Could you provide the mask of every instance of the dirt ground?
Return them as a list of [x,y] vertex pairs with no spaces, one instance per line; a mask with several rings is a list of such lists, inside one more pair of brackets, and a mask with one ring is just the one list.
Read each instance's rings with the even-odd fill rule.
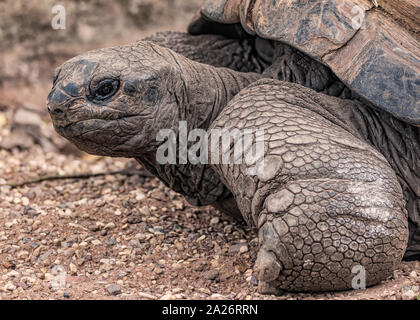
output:
[[[184,30],[200,1],[139,0],[112,2],[99,0],[90,2],[64,1],[68,14],[66,30],[52,31],[49,27],[52,1],[17,1],[8,0],[0,2],[0,92],[0,299],[288,299],[420,299],[420,262],[403,262],[388,280],[373,288],[334,293],[306,294],[284,294],[278,297],[257,294],[257,282],[252,270],[257,250],[256,234],[245,225],[222,215],[216,209],[190,207],[182,197],[168,189],[146,172],[133,160],[96,157],[82,153],[55,133],[45,109],[45,100],[50,88],[55,67],[70,57],[89,49],[126,43],[160,30]],[[55,179],[64,175],[82,175],[77,179]]]

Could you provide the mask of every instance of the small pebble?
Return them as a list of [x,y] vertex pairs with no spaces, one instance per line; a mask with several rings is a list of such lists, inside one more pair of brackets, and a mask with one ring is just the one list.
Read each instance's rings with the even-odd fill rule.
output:
[[403,300],[415,300],[417,296],[417,295],[414,291],[410,289],[411,290],[407,290],[403,292],[402,297]]
[[244,253],[248,251],[248,245],[245,243],[241,243],[237,244],[231,245],[229,249],[229,253]]
[[211,270],[206,273],[205,272],[204,278],[207,280],[216,280],[219,276],[219,271],[217,270]]
[[100,227],[97,225],[91,225],[87,228],[91,231],[94,232],[96,232],[100,230]]
[[115,296],[121,294],[121,286],[116,284],[112,285],[111,285],[107,287],[107,290],[109,294]]
[[220,219],[218,217],[214,217],[216,218],[212,218],[210,221],[210,224],[213,225],[215,225],[219,223]]
[[114,238],[110,238],[106,240],[105,239],[105,243],[109,246],[113,246],[116,245],[117,242],[116,241]]

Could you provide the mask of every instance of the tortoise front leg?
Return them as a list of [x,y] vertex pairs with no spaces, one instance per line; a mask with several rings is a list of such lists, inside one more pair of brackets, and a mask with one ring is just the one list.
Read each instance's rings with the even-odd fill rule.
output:
[[160,32],[147,37],[141,40],[150,41],[170,49],[194,61],[211,65],[215,67],[225,67],[236,71],[262,73],[268,64],[256,53],[254,43],[255,39],[250,37],[242,39],[229,39],[221,35],[212,35],[208,34],[202,35],[193,35],[185,33],[168,31],[169,32]]
[[255,267],[261,293],[272,293],[279,289],[290,291],[309,291],[340,290],[352,288],[352,280],[356,275],[351,271],[365,269],[367,286],[375,284],[388,277],[402,258],[407,244],[407,215],[401,189],[394,172],[382,155],[345,128],[329,114],[325,113],[324,104],[334,103],[345,108],[351,107],[349,102],[319,94],[298,85],[269,80],[259,80],[238,94],[219,116],[211,129],[225,129],[229,132],[235,128],[242,130],[264,129],[264,159],[255,175],[250,175],[248,170],[254,163],[244,161],[240,164],[212,164],[213,168],[232,192],[246,221],[259,230],[259,250]]

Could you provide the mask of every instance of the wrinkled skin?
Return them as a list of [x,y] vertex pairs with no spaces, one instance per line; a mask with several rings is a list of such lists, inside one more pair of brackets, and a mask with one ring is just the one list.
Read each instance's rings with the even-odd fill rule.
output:
[[[262,77],[257,74],[241,74],[228,69],[216,70],[207,66],[198,64],[150,42],[139,42],[134,45],[91,52],[71,60],[58,69],[53,89],[48,98],[48,106],[57,132],[71,141],[82,150],[93,154],[135,158],[145,167],[157,176],[172,189],[183,194],[189,202],[195,205],[205,205],[214,204],[221,210],[240,217],[229,190],[214,173],[209,166],[199,165],[192,168],[190,164],[175,166],[169,165],[161,166],[156,161],[156,150],[161,143],[155,139],[160,129],[173,128],[177,133],[179,121],[187,120],[189,129],[196,128],[207,129],[230,99],[245,86]],[[115,95],[106,100],[94,96],[100,82],[117,84]],[[208,88],[208,83],[212,83],[212,87]]]
[[376,112],[374,107],[353,92],[333,74],[331,70],[303,53],[287,45],[247,35],[240,26],[233,25],[220,28],[220,24],[209,24],[207,20],[205,24],[209,28],[208,33],[216,32],[222,34],[226,33],[227,38],[217,35],[191,36],[184,33],[170,32],[152,35],[147,39],[174,50],[193,60],[215,66],[227,67],[242,72],[262,72],[272,78],[299,84],[330,96],[356,100],[369,107],[342,111],[339,107],[329,111],[334,113],[336,117],[351,125],[362,134],[362,138],[382,153],[395,171],[403,191],[409,216],[409,224],[410,236],[405,258],[412,260],[420,259],[420,128],[398,120],[384,112]]
[[[382,143],[389,133],[395,134],[404,124],[382,112],[376,111],[357,101],[345,100],[321,94],[297,84],[267,79],[261,73],[267,66],[267,59],[259,54],[252,39],[228,40],[218,36],[192,36],[170,33],[166,36],[161,34],[128,46],[94,51],[70,60],[59,69],[47,104],[56,130],[83,150],[93,154],[134,158],[171,188],[182,194],[194,205],[212,205],[224,212],[236,216],[241,215],[246,222],[259,230],[260,247],[255,268],[258,276],[260,293],[278,293],[279,289],[298,291],[340,290],[352,288],[353,267],[361,264],[366,270],[366,285],[373,285],[388,277],[404,255],[407,246],[408,232],[407,202],[416,204],[416,197],[406,192],[411,181],[402,174],[413,169],[410,161],[418,159],[418,154],[411,152],[405,169],[399,169],[394,145]],[[155,138],[160,129],[171,129],[178,135],[178,123],[187,120],[188,129],[239,128],[257,128],[265,130],[264,163],[262,174],[248,175],[246,164],[210,165],[190,164],[162,165],[157,162],[156,153],[161,143]],[[418,137],[416,129],[406,126],[405,135]],[[230,60],[225,57],[230,49],[237,53]],[[209,154],[217,154],[210,145]],[[154,43],[173,48],[169,50]],[[199,55],[205,48],[207,55]]]

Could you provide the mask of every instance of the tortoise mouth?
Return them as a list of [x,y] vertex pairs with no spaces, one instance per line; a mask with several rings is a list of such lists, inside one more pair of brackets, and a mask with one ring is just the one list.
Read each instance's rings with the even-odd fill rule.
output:
[[91,119],[85,119],[62,126],[58,125],[54,125],[56,132],[74,144],[81,150],[90,154],[105,156],[114,156],[114,149],[120,144],[119,137],[115,130],[118,126],[117,120]]
[[77,138],[91,132],[103,130],[105,123],[108,123],[113,120],[109,120],[94,118],[92,119],[87,119],[65,124],[60,124],[53,120],[54,127],[57,132],[61,135],[68,139],[73,138]]
[[[119,122],[120,119],[113,119],[109,120],[101,119],[85,119],[62,126],[54,126],[58,134],[59,134],[71,142],[81,150],[87,153],[100,156],[121,157],[134,157],[136,151],[142,147],[143,139],[139,139],[136,137],[142,136],[136,130],[128,132],[121,129]],[[131,140],[136,138],[138,143],[134,149]]]
[[127,115],[122,115],[114,117],[102,118],[91,118],[72,121],[68,119],[57,119],[52,116],[53,125],[57,132],[63,135],[65,134],[65,137],[75,137],[80,136],[86,133],[97,130],[110,130],[110,127],[114,127],[114,128],[118,126],[118,121],[126,119],[135,118],[145,118],[144,116],[136,114],[129,114]]

